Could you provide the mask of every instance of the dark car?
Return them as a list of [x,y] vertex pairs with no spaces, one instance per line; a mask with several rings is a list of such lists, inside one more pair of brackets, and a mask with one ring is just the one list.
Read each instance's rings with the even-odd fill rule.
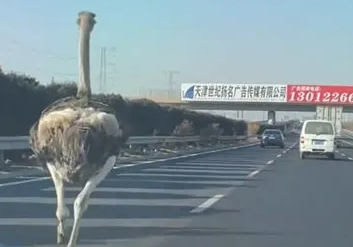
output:
[[271,146],[277,146],[281,148],[284,148],[284,136],[281,130],[275,129],[266,129],[262,134],[260,146],[262,147]]

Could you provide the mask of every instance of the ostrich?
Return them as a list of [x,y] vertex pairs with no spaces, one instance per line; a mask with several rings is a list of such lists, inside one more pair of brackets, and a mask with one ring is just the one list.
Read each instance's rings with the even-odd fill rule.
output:
[[114,166],[121,148],[127,138],[120,127],[114,110],[108,106],[91,98],[89,58],[89,48],[90,34],[95,23],[95,13],[83,11],[79,13],[79,17],[77,21],[80,30],[79,43],[79,79],[77,95],[57,100],[45,109],[36,123],[30,128],[30,139],[31,147],[40,164],[49,172],[54,184],[57,198],[56,217],[58,221],[57,226],[57,243],[62,245],[67,239],[65,232],[70,212],[65,203],[64,190],[65,183],[78,184],[84,187],[75,200],[73,206],[74,214],[74,221],[67,247],[75,246],[78,238],[80,223],[83,213],[87,209],[90,196],[99,183],[105,178]]

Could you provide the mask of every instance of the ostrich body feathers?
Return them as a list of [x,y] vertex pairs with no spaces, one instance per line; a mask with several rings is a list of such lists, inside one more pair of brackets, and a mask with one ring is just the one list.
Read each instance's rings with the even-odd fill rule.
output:
[[105,163],[110,156],[119,154],[121,145],[124,141],[122,135],[122,131],[115,116],[114,110],[103,103],[86,98],[68,97],[54,102],[45,109],[42,113],[39,120],[33,125],[30,131],[30,142],[40,164],[45,167],[48,162],[53,164],[62,178],[67,182],[83,184],[96,173]]

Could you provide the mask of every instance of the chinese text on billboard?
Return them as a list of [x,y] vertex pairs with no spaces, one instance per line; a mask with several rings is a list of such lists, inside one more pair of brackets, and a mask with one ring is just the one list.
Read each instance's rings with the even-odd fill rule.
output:
[[182,99],[192,101],[223,101],[246,102],[286,102],[286,85],[244,84],[182,84]]

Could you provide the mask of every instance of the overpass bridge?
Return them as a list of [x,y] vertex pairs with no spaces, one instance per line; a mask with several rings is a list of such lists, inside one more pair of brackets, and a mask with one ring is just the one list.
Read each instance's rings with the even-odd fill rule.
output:
[[224,110],[237,111],[241,110],[246,111],[268,111],[268,120],[275,123],[276,121],[276,111],[315,112],[319,118],[334,120],[340,122],[343,112],[353,112],[353,86],[333,85],[310,85],[278,84],[232,84],[210,83],[186,83],[181,85],[180,97],[170,97],[166,96],[154,97],[145,97],[165,106],[179,107],[194,110]]

